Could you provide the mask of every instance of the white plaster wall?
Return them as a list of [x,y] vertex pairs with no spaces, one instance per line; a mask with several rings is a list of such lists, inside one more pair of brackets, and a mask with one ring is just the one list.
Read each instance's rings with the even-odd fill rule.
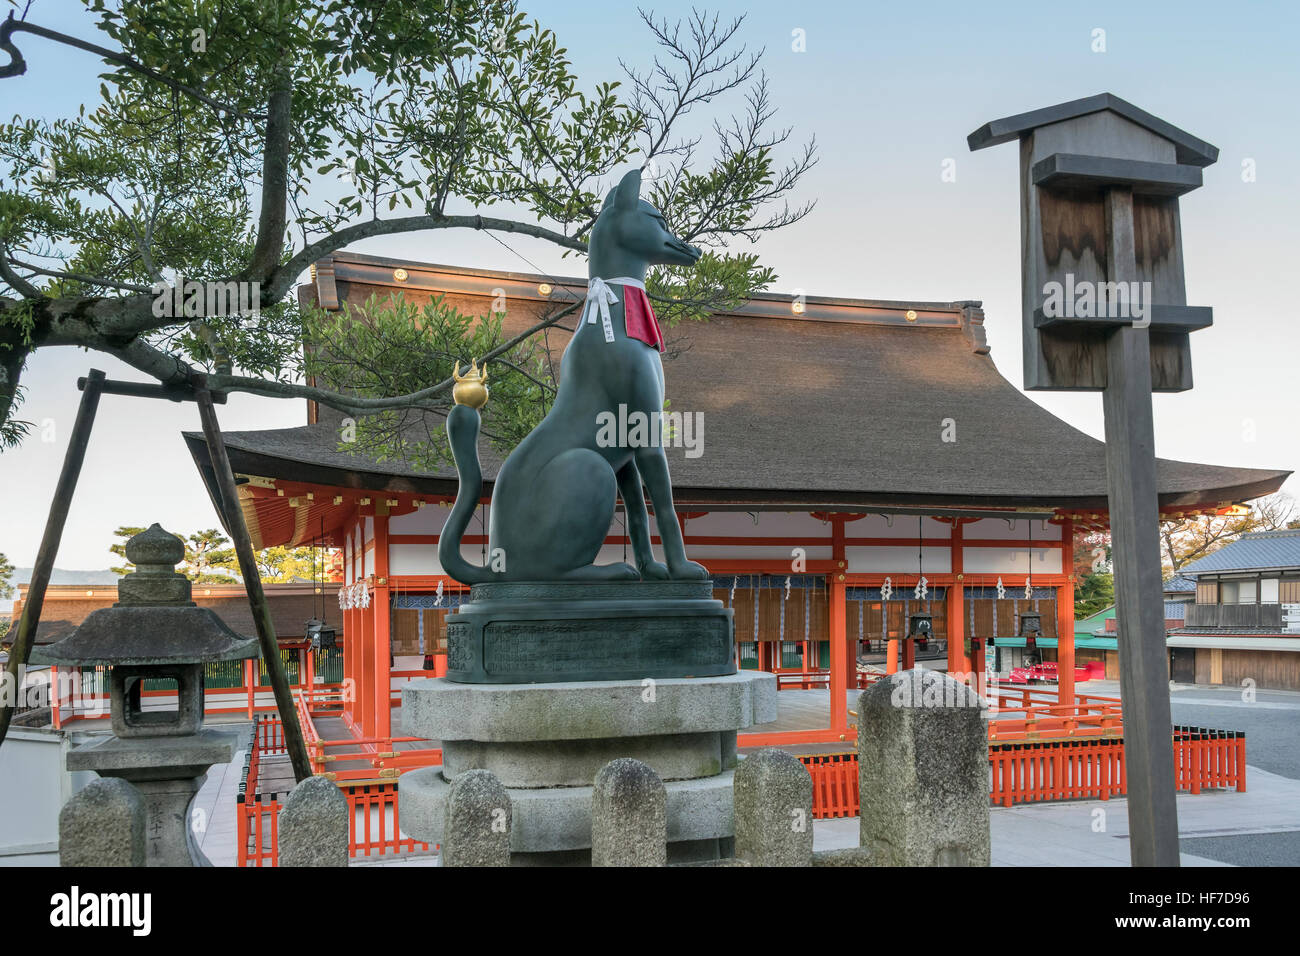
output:
[[[845,553],[849,572],[872,573],[915,573],[918,569],[918,550],[914,544],[910,547],[874,547],[846,546]],[[921,549],[922,557],[921,567],[924,573],[947,573],[951,571],[950,551],[947,546],[940,548],[931,546]]]
[[[1030,569],[1028,558],[1030,552],[1025,548],[981,548],[963,548],[963,568],[966,573],[1027,573]],[[1057,574],[1062,573],[1061,548],[1034,548],[1033,573]]]
[[[390,575],[441,575],[445,572],[438,558],[436,544],[396,544],[389,547]],[[485,564],[480,544],[462,544],[461,553],[466,561],[477,567]]]
[[[893,515],[869,514],[864,518],[849,522],[845,526],[846,537],[894,537],[906,540],[916,541],[918,537],[918,518],[913,515]],[[937,539],[948,540],[951,536],[951,525],[926,516],[920,519],[920,536],[925,539]],[[888,520],[892,517],[892,526]]]
[[970,539],[994,539],[1048,541],[1060,541],[1063,529],[1061,525],[1048,523],[1040,519],[1011,519],[1011,526],[1006,519],[996,518],[986,518],[963,526],[963,537]]
[[[63,803],[98,775],[90,772],[69,772],[65,770],[65,757],[73,742],[65,733],[51,729],[26,728],[15,726],[10,728],[4,746],[0,748],[0,866],[35,865],[58,866],[58,817]],[[84,735],[78,735],[77,743],[89,739]]]
[[[687,556],[696,561],[715,560],[767,560],[782,565],[787,565],[794,561],[793,547],[758,545],[752,546],[693,545],[687,543]],[[828,546],[804,546],[804,560],[829,560],[832,556],[832,548]]]
[[[396,544],[389,547],[389,565],[390,575],[419,575],[442,574],[442,569],[437,557],[437,544]],[[468,548],[461,551],[467,552]]]
[[794,512],[759,512],[757,525],[751,514],[744,512],[711,512],[701,517],[688,520],[686,526],[688,535],[713,536],[748,536],[829,538],[831,534],[830,524],[819,520],[806,513]]
[[428,504],[412,513],[390,517],[389,534],[439,534],[451,510],[435,504]]

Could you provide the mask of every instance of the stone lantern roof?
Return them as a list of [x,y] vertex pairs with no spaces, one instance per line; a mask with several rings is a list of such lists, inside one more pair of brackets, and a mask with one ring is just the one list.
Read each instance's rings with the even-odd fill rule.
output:
[[198,607],[191,599],[191,582],[174,567],[184,559],[184,542],[155,524],[129,540],[125,546],[126,556],[137,568],[118,583],[118,604],[92,612],[72,634],[55,644],[33,650],[32,662],[72,666],[188,664],[254,658],[259,654],[257,640],[234,633],[211,609]]

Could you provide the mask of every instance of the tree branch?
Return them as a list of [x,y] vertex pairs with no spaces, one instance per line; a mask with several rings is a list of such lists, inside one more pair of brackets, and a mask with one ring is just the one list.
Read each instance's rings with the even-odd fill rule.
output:
[[521,222],[477,215],[450,216],[428,214],[385,220],[370,220],[343,228],[307,246],[274,271],[262,287],[262,305],[273,304],[285,296],[298,276],[321,257],[362,239],[374,236],[433,229],[464,228],[512,233],[544,239],[566,248],[581,252],[588,251],[585,243],[544,227]]
[[292,133],[291,112],[293,92],[292,81],[287,68],[282,61],[276,68],[275,86],[270,95],[263,153],[262,195],[257,239],[247,272],[249,278],[261,282],[271,275],[282,258],[287,217],[290,139]]
[[248,120],[263,120],[263,115],[246,113],[209,97],[201,91],[166,76],[121,53],[24,21],[16,20],[11,10],[6,20],[0,27],[0,49],[10,54],[11,62],[0,68],[0,79],[22,75],[26,72],[26,62],[10,37],[16,32],[26,32],[98,55],[104,59],[161,83],[188,96],[220,112]]
[[0,242],[0,278],[18,293],[28,299],[37,299],[42,298],[42,293],[25,279],[14,272],[10,265],[10,261],[6,246]]

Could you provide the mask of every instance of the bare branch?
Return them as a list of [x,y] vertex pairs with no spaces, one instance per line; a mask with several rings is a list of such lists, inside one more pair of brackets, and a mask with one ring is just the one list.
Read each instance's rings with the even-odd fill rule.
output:
[[0,242],[0,278],[13,289],[21,295],[29,299],[38,299],[43,297],[41,292],[27,281],[12,270],[7,250],[4,244]]

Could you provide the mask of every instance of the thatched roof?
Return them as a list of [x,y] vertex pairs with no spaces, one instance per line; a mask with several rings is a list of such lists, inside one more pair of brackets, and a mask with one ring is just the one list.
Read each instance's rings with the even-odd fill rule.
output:
[[[808,297],[803,315],[794,315],[786,296],[759,296],[737,313],[673,329],[668,338],[687,341],[663,364],[672,411],[704,413],[704,454],[688,459],[679,448],[668,452],[679,503],[784,505],[806,508],[842,506],[997,508],[1106,509],[1105,445],[1048,413],[1002,377],[986,352],[979,302],[889,302]],[[414,471],[397,462],[380,463],[339,450],[337,427],[328,420],[296,428],[228,433],[226,438],[233,467],[238,473],[371,490],[455,494],[455,473]],[[475,271],[337,254],[306,294],[321,301],[358,301],[399,287],[409,299],[440,290],[469,310],[486,311],[482,298],[504,287],[514,324],[529,321],[529,309],[540,306],[537,284],[545,280],[557,286],[550,299],[572,288],[580,296],[585,282],[522,274]],[[1276,491],[1290,472],[1231,467],[1160,459],[1157,468],[1162,506],[1202,505],[1242,500]],[[202,434],[185,436],[201,469],[208,466]],[[484,473],[490,482],[499,463],[484,449]],[[550,345],[557,358],[568,336],[551,334]],[[410,277],[400,286],[391,277],[399,265]]]

